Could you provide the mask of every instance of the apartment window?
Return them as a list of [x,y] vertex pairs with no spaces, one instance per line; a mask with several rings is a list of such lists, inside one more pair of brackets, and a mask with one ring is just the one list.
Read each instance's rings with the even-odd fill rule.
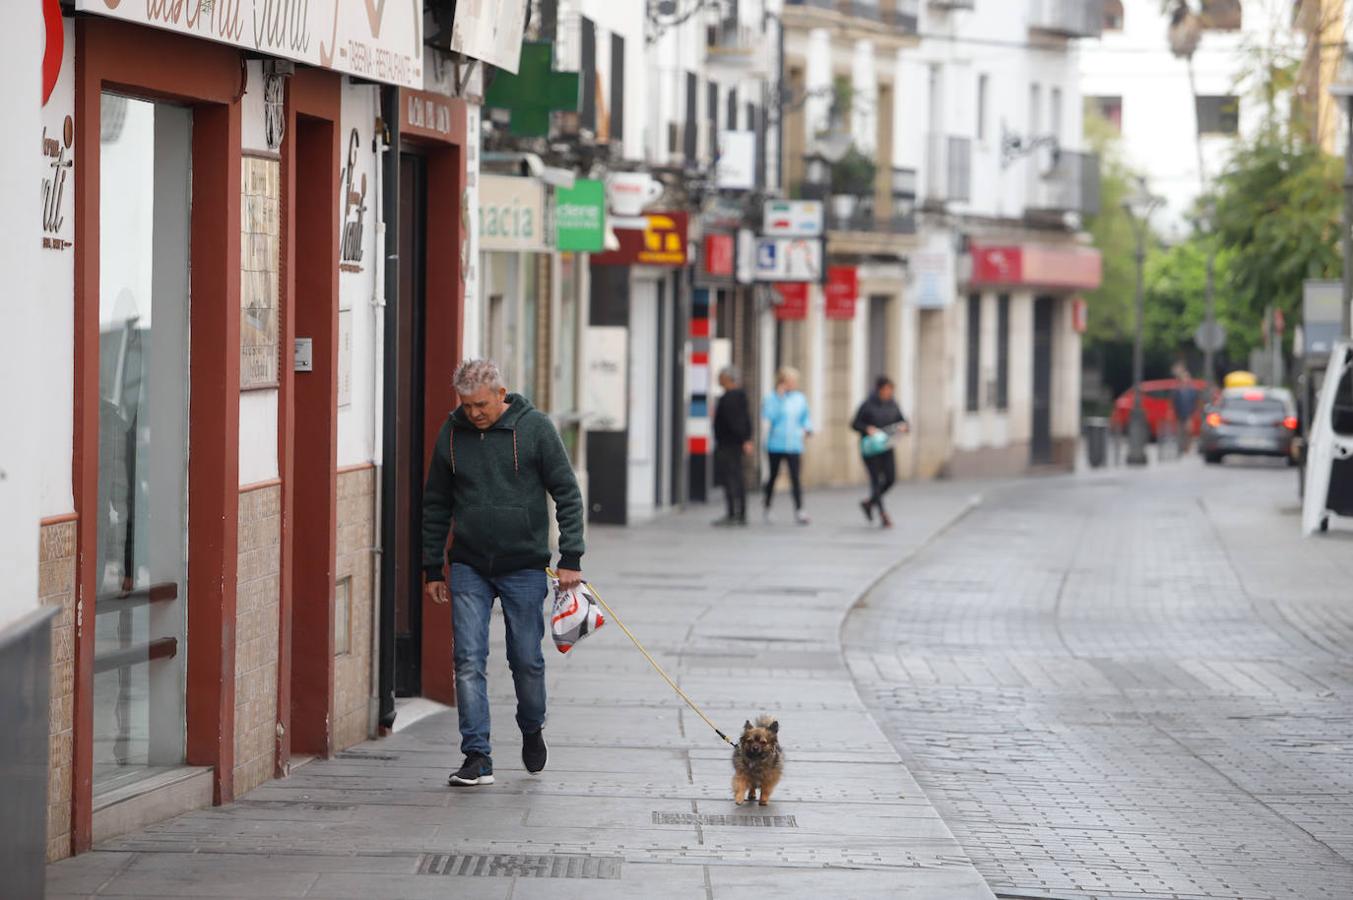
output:
[[1199,134],[1234,135],[1238,133],[1239,117],[1239,98],[1233,95],[1216,96],[1197,96],[1196,110]]
[[981,310],[982,296],[974,293],[968,296],[967,303],[966,354],[966,410],[973,413],[980,409],[980,382]]
[[708,153],[711,161],[718,157],[718,130],[719,90],[716,82],[707,82],[706,116],[708,131]]
[[1122,2],[1118,0],[1106,0],[1103,9],[1103,31],[1122,31],[1124,26],[1124,11]]
[[614,33],[611,37],[610,81],[610,139],[615,142],[622,142],[624,135],[625,87],[625,42],[623,36]]
[[1122,130],[1122,96],[1117,96],[1086,97],[1086,103],[1092,113],[1096,114],[1108,122],[1113,127],[1115,131],[1121,134]]
[[698,153],[698,129],[697,125],[698,81],[696,74],[688,71],[685,75],[685,119],[682,137],[682,151],[685,159],[688,163],[692,163],[696,160]]
[[1009,337],[1010,295],[1002,294],[997,297],[997,335],[996,358],[995,407],[1000,410],[1008,410],[1009,364]]
[[987,137],[987,128],[989,93],[989,76],[981,73],[978,77],[977,88],[977,111],[976,136],[979,141],[985,141]]
[[726,128],[729,130],[736,130],[738,126],[737,118],[738,114],[738,106],[739,100],[736,88],[730,88],[727,93],[726,100]]
[[[1240,30],[1242,23],[1242,5],[1241,0],[1203,0],[1201,12],[1202,21],[1205,28],[1213,30],[1229,31]],[[1296,4],[1299,9],[1303,4]]]
[[581,17],[581,79],[580,90],[581,94],[580,125],[595,134],[597,127],[596,92],[596,25],[589,18]]
[[1060,87],[1051,87],[1050,92],[1050,116],[1049,123],[1051,135],[1060,141],[1062,135],[1063,103],[1063,93]]

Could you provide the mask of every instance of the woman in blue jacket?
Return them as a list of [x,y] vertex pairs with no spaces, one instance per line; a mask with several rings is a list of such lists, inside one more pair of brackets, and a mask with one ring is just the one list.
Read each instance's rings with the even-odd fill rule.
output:
[[783,367],[776,373],[776,389],[764,398],[762,405],[762,415],[769,423],[770,428],[767,443],[770,467],[769,476],[764,488],[764,516],[768,521],[775,485],[782,463],[787,464],[791,483],[796,522],[805,526],[810,520],[802,508],[802,493],[800,479],[800,466],[805,437],[813,433],[806,396],[798,389],[799,373],[791,367]]

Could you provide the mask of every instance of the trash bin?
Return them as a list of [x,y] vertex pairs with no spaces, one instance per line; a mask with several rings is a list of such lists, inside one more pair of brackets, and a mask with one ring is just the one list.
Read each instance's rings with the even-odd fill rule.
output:
[[1087,455],[1089,465],[1095,469],[1105,465],[1109,424],[1106,418],[1098,417],[1085,419],[1084,429]]

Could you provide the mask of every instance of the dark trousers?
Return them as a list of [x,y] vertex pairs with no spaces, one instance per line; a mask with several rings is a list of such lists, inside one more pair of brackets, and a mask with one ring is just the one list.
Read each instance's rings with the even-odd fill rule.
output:
[[771,505],[774,489],[779,473],[782,462],[787,464],[790,478],[794,505],[796,510],[802,510],[802,494],[800,480],[800,469],[801,455],[796,453],[783,453],[769,452],[770,469],[769,476],[764,488],[764,504],[768,509]]
[[869,475],[871,493],[868,501],[882,513],[884,513],[883,496],[894,484],[896,480],[896,467],[894,451],[890,449],[882,453],[869,457],[864,457],[864,463]]
[[741,446],[734,445],[729,447],[716,446],[714,457],[716,482],[724,489],[728,518],[742,520],[746,519],[746,488],[743,463],[743,451]]

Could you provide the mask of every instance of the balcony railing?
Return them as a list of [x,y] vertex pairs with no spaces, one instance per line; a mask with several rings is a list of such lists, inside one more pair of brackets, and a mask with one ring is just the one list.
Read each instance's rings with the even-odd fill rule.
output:
[[763,59],[763,49],[759,46],[760,36],[755,29],[731,19],[726,19],[709,29],[709,37],[705,60],[711,68],[749,72],[758,68]]
[[1100,210],[1100,177],[1099,158],[1095,154],[1061,150],[1055,153],[1048,168],[1036,174],[1031,184],[1031,195],[1027,205],[1028,215],[1035,217],[1061,216],[1066,213],[1077,213],[1083,216],[1092,216]]
[[915,34],[918,29],[920,0],[786,0],[788,6],[812,7],[837,12],[847,16],[873,23],[884,22],[904,31]]
[[791,189],[791,196],[801,199],[815,199],[824,202],[827,230],[842,232],[869,232],[891,234],[914,234],[916,230],[916,169],[892,169],[892,211],[878,208],[874,196],[858,197],[848,214],[842,215],[825,186],[803,182]]
[[933,7],[948,10],[971,10],[975,9],[976,0],[929,0],[929,4]]
[[971,150],[972,142],[970,138],[939,134],[931,134],[928,138],[926,202],[933,205],[941,205],[952,202],[964,203],[971,199]]
[[1099,37],[1103,28],[1103,0],[1030,0],[1029,26],[1031,30],[1067,37]]

